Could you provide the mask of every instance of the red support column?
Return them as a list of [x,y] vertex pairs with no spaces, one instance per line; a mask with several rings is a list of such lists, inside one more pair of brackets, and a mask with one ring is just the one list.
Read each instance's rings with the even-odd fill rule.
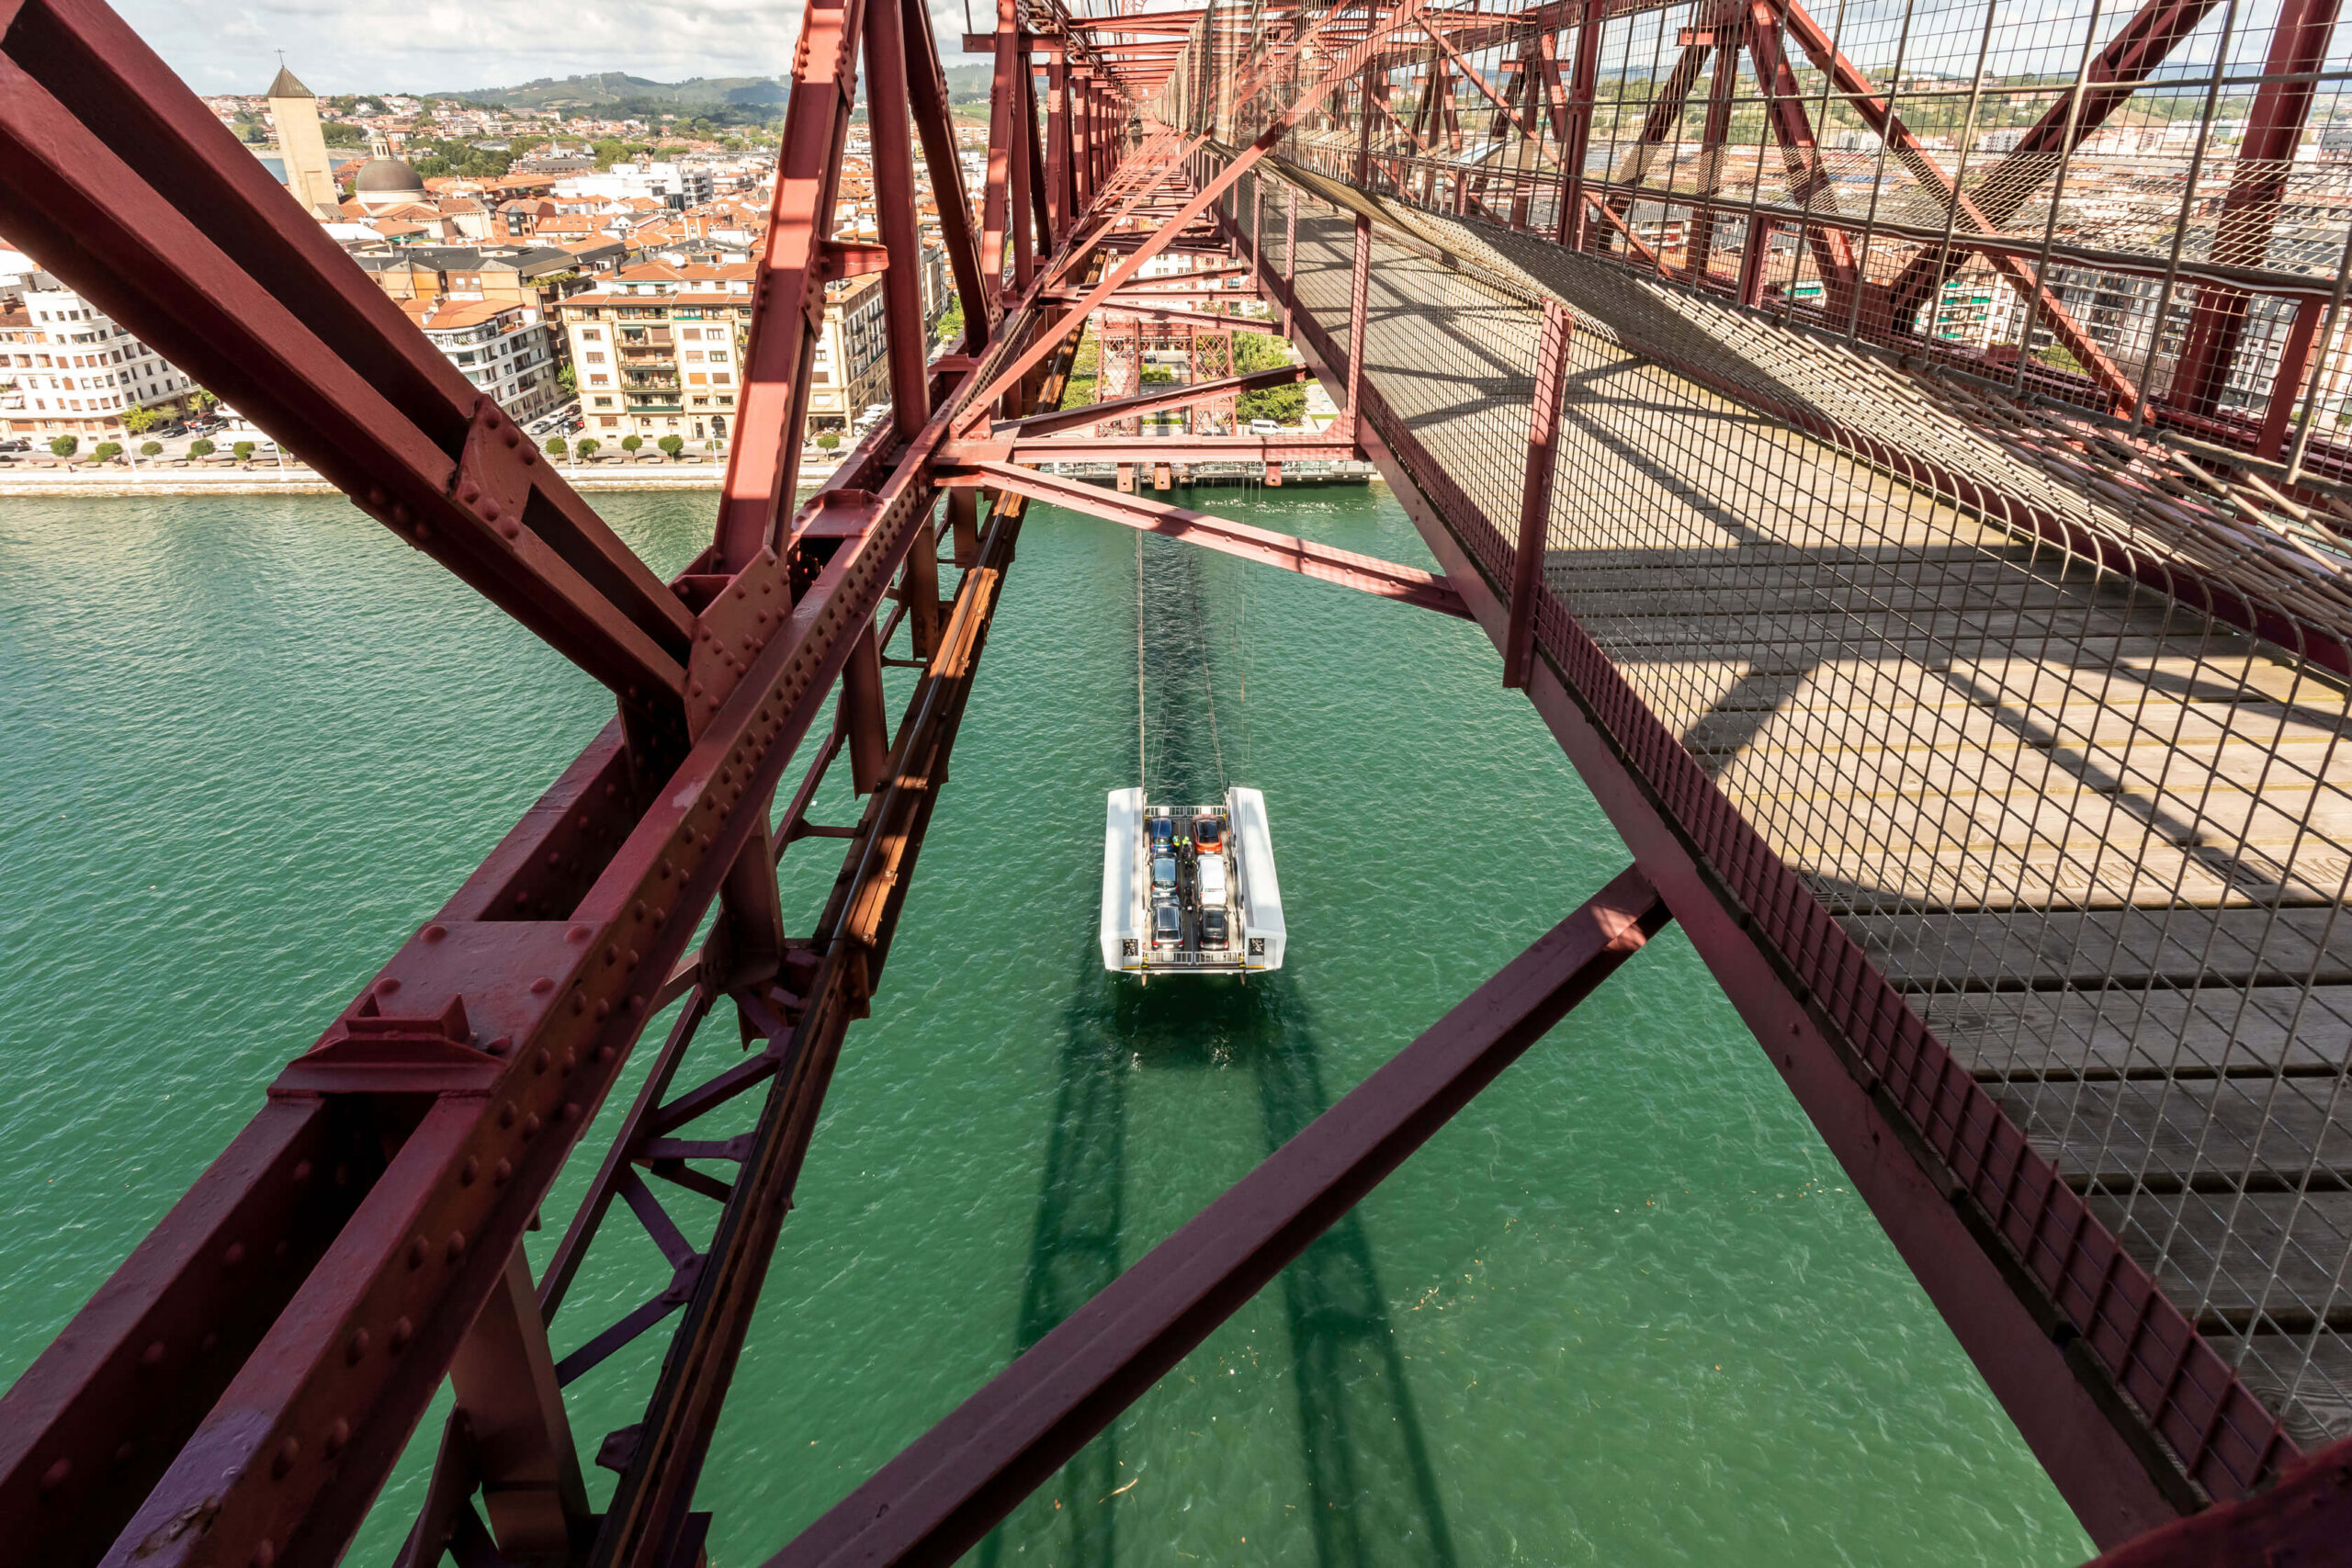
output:
[[1035,133],[1032,69],[1027,50],[1016,42],[1015,56],[1016,68],[1011,94],[1012,101],[1010,153],[1009,225],[1014,260],[1014,297],[1024,296],[1034,279],[1035,253],[1031,233],[1037,184],[1035,161]]
[[978,562],[979,549],[979,539],[978,528],[978,493],[968,490],[957,489],[947,491],[947,503],[954,562],[959,570],[967,570]]
[[1509,609],[1510,620],[1504,646],[1504,685],[1525,688],[1533,650],[1535,612],[1543,592],[1542,572],[1556,461],[1556,448],[1572,324],[1567,310],[1555,300],[1545,299],[1535,362],[1527,455]]
[[1046,156],[1049,249],[1057,248],[1069,231],[1075,211],[1071,165],[1071,108],[1067,47],[1057,49],[1048,61],[1049,76],[1046,112],[1047,152]]
[[1015,160],[1012,120],[1016,101],[1015,73],[1018,68],[1017,0],[999,0],[991,97],[989,139],[985,179],[983,223],[978,259],[986,288],[993,299],[1002,300],[1008,214],[1018,213],[1012,194],[1012,169]]
[[1023,55],[1021,113],[1026,152],[1025,175],[1030,202],[1032,253],[1034,261],[1051,254],[1055,247],[1048,178],[1039,121],[1035,65],[1024,48]]
[[823,310],[823,248],[830,238],[852,105],[844,85],[855,73],[839,66],[858,49],[860,0],[810,0],[782,139],[775,194],[760,272],[761,303],[749,339],[718,533],[718,568],[739,571],[771,546],[780,547],[794,506],[813,358]]
[[911,440],[930,418],[928,342],[921,293],[922,243],[914,202],[914,172],[909,105],[909,84],[899,12],[903,0],[866,0],[863,28],[867,65],[868,129],[878,231],[888,257],[883,281],[894,424],[899,440]]
[[[2313,74],[2324,69],[2340,0],[2283,0],[2265,67],[2267,79],[2258,90],[2215,234],[2211,259],[2217,265],[2260,266],[2267,253],[2292,164],[2314,93]],[[2210,283],[2201,288],[2169,394],[2171,405],[2194,413],[2210,414],[2219,406],[2247,318],[2250,298],[2241,290]]]
[[868,795],[885,780],[889,742],[878,638],[871,623],[862,629],[843,668],[838,703],[838,722],[847,738],[854,792]]
[[900,581],[900,597],[907,609],[912,652],[917,658],[928,659],[937,650],[942,629],[938,547],[936,526],[927,516],[916,531]]
[[2303,393],[2317,331],[2326,312],[2326,305],[2317,298],[2306,297],[2299,301],[2284,344],[2265,409],[2263,426],[2256,449],[2258,456],[2278,459],[2287,456],[2288,430],[2295,405]]
[[1721,193],[1723,149],[1729,131],[1738,70],[1740,47],[1736,23],[1714,28],[1715,64],[1701,140],[1701,200],[1691,211],[1694,232],[1687,243],[1687,270],[1694,284],[1704,278],[1711,262],[1715,220],[1715,197]]
[[511,1562],[568,1561],[573,1541],[595,1528],[543,1319],[520,1247],[449,1365],[458,1422],[461,1421],[472,1447],[490,1530],[502,1556]]
[[964,350],[977,356],[989,343],[996,321],[992,291],[983,287],[978,241],[965,186],[937,46],[922,5],[901,5],[899,14],[910,98],[939,216],[942,240],[965,315]]

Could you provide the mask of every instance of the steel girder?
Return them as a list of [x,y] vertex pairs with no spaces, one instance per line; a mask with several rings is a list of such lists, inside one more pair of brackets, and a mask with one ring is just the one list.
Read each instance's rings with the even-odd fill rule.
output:
[[[1001,322],[984,299],[927,19],[896,0],[821,0],[807,8],[738,428],[714,546],[673,582],[661,582],[421,336],[113,14],[90,0],[36,0],[9,7],[0,72],[0,224],[58,274],[311,460],[369,512],[616,690],[620,712],[481,865],[275,1083],[254,1119],[0,1403],[0,1522],[16,1549],[40,1562],[327,1563],[339,1555],[444,1375],[456,1374],[460,1403],[410,1557],[461,1552],[667,1564],[694,1536],[690,1493],[841,1032],[871,994],[931,808],[1021,507],[1010,501],[966,551],[968,509],[950,505],[967,570],[944,627],[936,598],[932,459],[957,407],[1042,321],[1034,299]],[[685,1179],[725,1203],[718,1238],[648,1304],[685,1313],[610,1511],[588,1517],[559,1386],[596,1357],[553,1359],[544,1329],[594,1218],[535,1295],[518,1263],[520,1237],[650,1016],[685,991],[692,1022],[730,997],[763,1050],[746,1077],[652,1103],[603,1180],[662,1239],[665,1227],[632,1168],[714,1155],[664,1132],[765,1080],[765,1106],[732,1148],[734,1180]],[[917,265],[910,212],[886,211],[878,258],[831,243],[832,191],[863,42],[882,160],[910,192],[913,141],[932,162],[973,355],[923,366],[920,321],[892,342],[895,412],[811,502],[793,500],[806,366],[827,279],[883,261],[900,321]],[[776,896],[769,808],[786,764],[841,685],[839,735],[873,794],[816,937],[789,938]],[[895,591],[926,670],[894,750],[882,728],[876,612]],[[779,840],[834,834],[806,820],[806,784]],[[725,912],[697,958],[684,950],[714,903]]]
[[881,1568],[950,1563],[1261,1288],[1599,986],[1667,922],[1667,908],[1640,869],[1628,869],[1079,1310],[770,1560],[768,1568]]

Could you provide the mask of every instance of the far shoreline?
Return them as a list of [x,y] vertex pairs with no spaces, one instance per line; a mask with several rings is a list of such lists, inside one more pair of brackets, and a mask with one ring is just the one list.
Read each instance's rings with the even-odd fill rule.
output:
[[[119,468],[97,470],[18,469],[0,466],[0,499],[107,499],[196,496],[340,495],[342,491],[310,469],[261,468],[200,473],[180,469],[143,471],[137,475]],[[597,467],[560,466],[555,470],[575,490],[584,493],[633,491],[718,491],[725,481],[723,465],[681,465],[667,472],[648,464],[641,472],[623,471],[619,464],[604,472]],[[831,468],[804,471],[802,489],[814,489],[835,470]]]

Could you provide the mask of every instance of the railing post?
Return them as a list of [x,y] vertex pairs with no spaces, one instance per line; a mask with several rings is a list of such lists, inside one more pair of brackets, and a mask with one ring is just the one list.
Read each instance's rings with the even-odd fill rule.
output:
[[1567,310],[1555,300],[1545,299],[1535,360],[1527,458],[1509,607],[1510,619],[1504,650],[1504,685],[1517,689],[1526,686],[1532,658],[1535,609],[1543,590],[1543,564],[1556,457],[1556,446],[1572,324]]

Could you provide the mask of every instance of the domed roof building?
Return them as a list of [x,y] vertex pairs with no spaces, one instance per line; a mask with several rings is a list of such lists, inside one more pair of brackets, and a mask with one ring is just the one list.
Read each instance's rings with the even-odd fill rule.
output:
[[355,181],[355,197],[365,211],[373,214],[404,205],[423,202],[426,198],[422,179],[406,162],[384,155],[370,159],[358,169]]

